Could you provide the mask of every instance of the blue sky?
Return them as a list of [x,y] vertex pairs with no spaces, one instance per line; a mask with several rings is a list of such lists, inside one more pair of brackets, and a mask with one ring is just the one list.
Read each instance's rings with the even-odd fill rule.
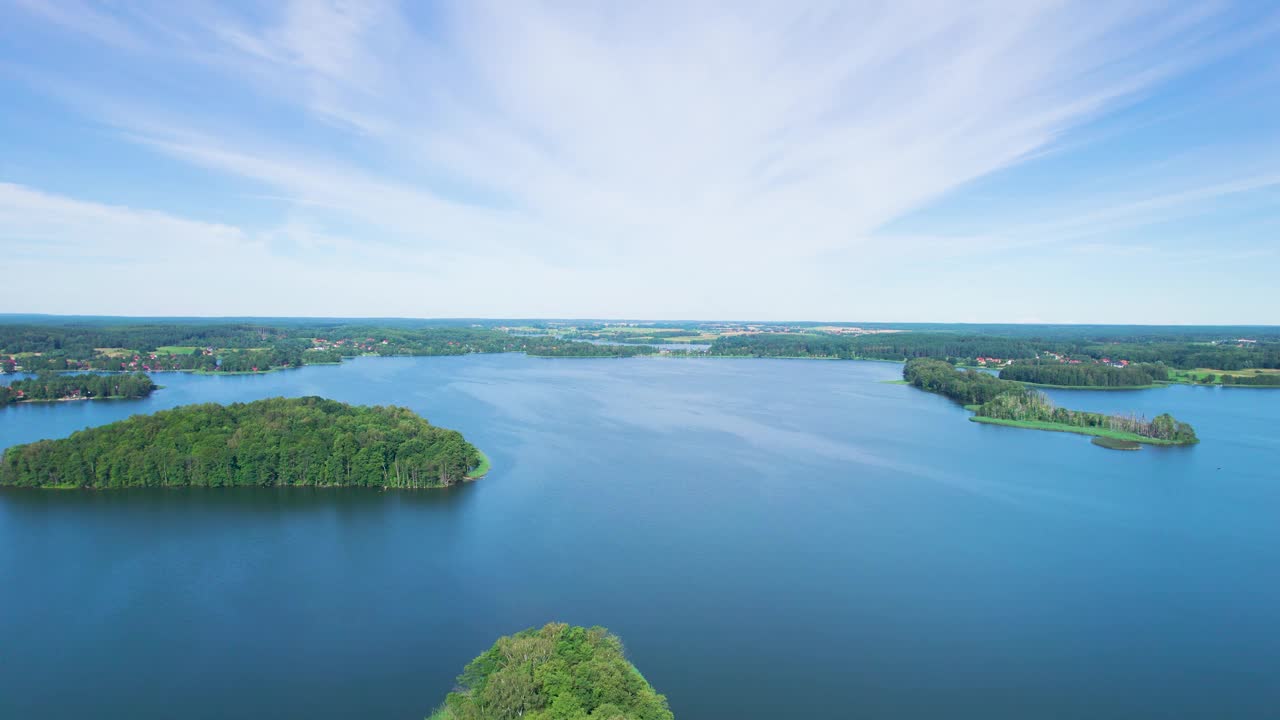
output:
[[0,312],[157,315],[719,318],[926,321],[1279,324],[1280,317],[1280,7],[1273,3],[1089,2],[683,3],[365,2],[177,3],[0,0]]

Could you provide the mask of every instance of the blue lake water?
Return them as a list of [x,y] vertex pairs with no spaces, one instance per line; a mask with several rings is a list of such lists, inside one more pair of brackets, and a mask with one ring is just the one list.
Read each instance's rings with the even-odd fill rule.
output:
[[401,404],[464,434],[493,458],[496,469],[483,481],[448,490],[395,493],[349,490],[0,491],[0,718],[422,718],[442,699],[464,664],[502,634],[552,620],[608,626],[623,638],[632,659],[684,720],[810,718],[1271,718],[1280,701],[1280,392],[1180,386],[1136,392],[1051,392],[1062,404],[1081,409],[1172,414],[1196,425],[1201,445],[1117,453],[1092,446],[1086,437],[978,425],[947,399],[879,381],[898,377],[901,366],[887,363],[704,359],[558,360],[496,356],[368,359],[261,376],[159,375],[163,390],[142,401],[36,404],[0,409],[0,448],[186,403],[316,394],[358,404]]

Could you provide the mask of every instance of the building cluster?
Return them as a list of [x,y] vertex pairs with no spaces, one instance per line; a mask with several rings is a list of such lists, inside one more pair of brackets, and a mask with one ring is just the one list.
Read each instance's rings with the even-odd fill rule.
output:
[[[1050,351],[1042,351],[1036,355],[1036,360],[1045,359],[1051,359],[1056,361],[1061,364],[1082,364],[1082,360],[1071,358],[1063,354]],[[1103,364],[1118,368],[1125,368],[1131,363],[1127,360],[1121,359],[1113,359],[1105,357],[1092,362],[1099,364]]]
[[390,342],[385,339],[367,338],[363,340],[349,339],[329,340],[325,338],[312,338],[312,345],[309,349],[314,351],[331,350],[350,354],[354,351],[367,352],[374,352],[378,345],[386,346]]

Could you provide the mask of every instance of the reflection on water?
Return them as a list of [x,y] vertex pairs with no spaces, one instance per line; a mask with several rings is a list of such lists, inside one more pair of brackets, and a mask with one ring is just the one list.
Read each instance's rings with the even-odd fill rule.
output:
[[145,400],[27,405],[0,410],[0,447],[183,404],[317,394],[352,403],[406,405],[440,425],[458,429],[493,458],[495,470],[480,482],[434,491],[267,488],[111,491],[0,490],[0,717],[424,717],[448,691],[458,670],[499,635],[550,620],[609,625],[682,719],[800,717],[1267,717],[1280,691],[1260,669],[1280,666],[1280,637],[1271,630],[1280,601],[1279,508],[1280,394],[1182,386],[1130,393],[1049,391],[1061,405],[1106,412],[1171,413],[1196,425],[1200,446],[1117,454],[1092,446],[1085,437],[979,425],[946,399],[882,382],[901,372],[893,363],[694,359],[544,359],[504,356],[368,359],[259,376],[160,375],[164,388]]

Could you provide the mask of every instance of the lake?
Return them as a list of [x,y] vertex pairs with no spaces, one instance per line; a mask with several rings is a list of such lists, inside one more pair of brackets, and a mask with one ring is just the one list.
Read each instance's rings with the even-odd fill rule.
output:
[[465,663],[503,634],[552,620],[610,627],[681,720],[811,718],[1270,718],[1280,703],[1280,392],[1179,386],[1134,392],[1052,391],[1063,406],[1102,411],[1170,412],[1196,426],[1201,445],[1123,453],[1092,446],[1087,437],[980,425],[945,398],[882,382],[901,373],[895,363],[730,359],[536,359],[513,354],[459,357],[365,359],[258,376],[158,375],[164,388],[146,400],[34,404],[0,410],[0,448],[187,403],[317,394],[351,403],[404,405],[464,435],[493,458],[494,472],[479,482],[439,491],[263,490],[0,491],[0,718],[422,718],[442,700]]

